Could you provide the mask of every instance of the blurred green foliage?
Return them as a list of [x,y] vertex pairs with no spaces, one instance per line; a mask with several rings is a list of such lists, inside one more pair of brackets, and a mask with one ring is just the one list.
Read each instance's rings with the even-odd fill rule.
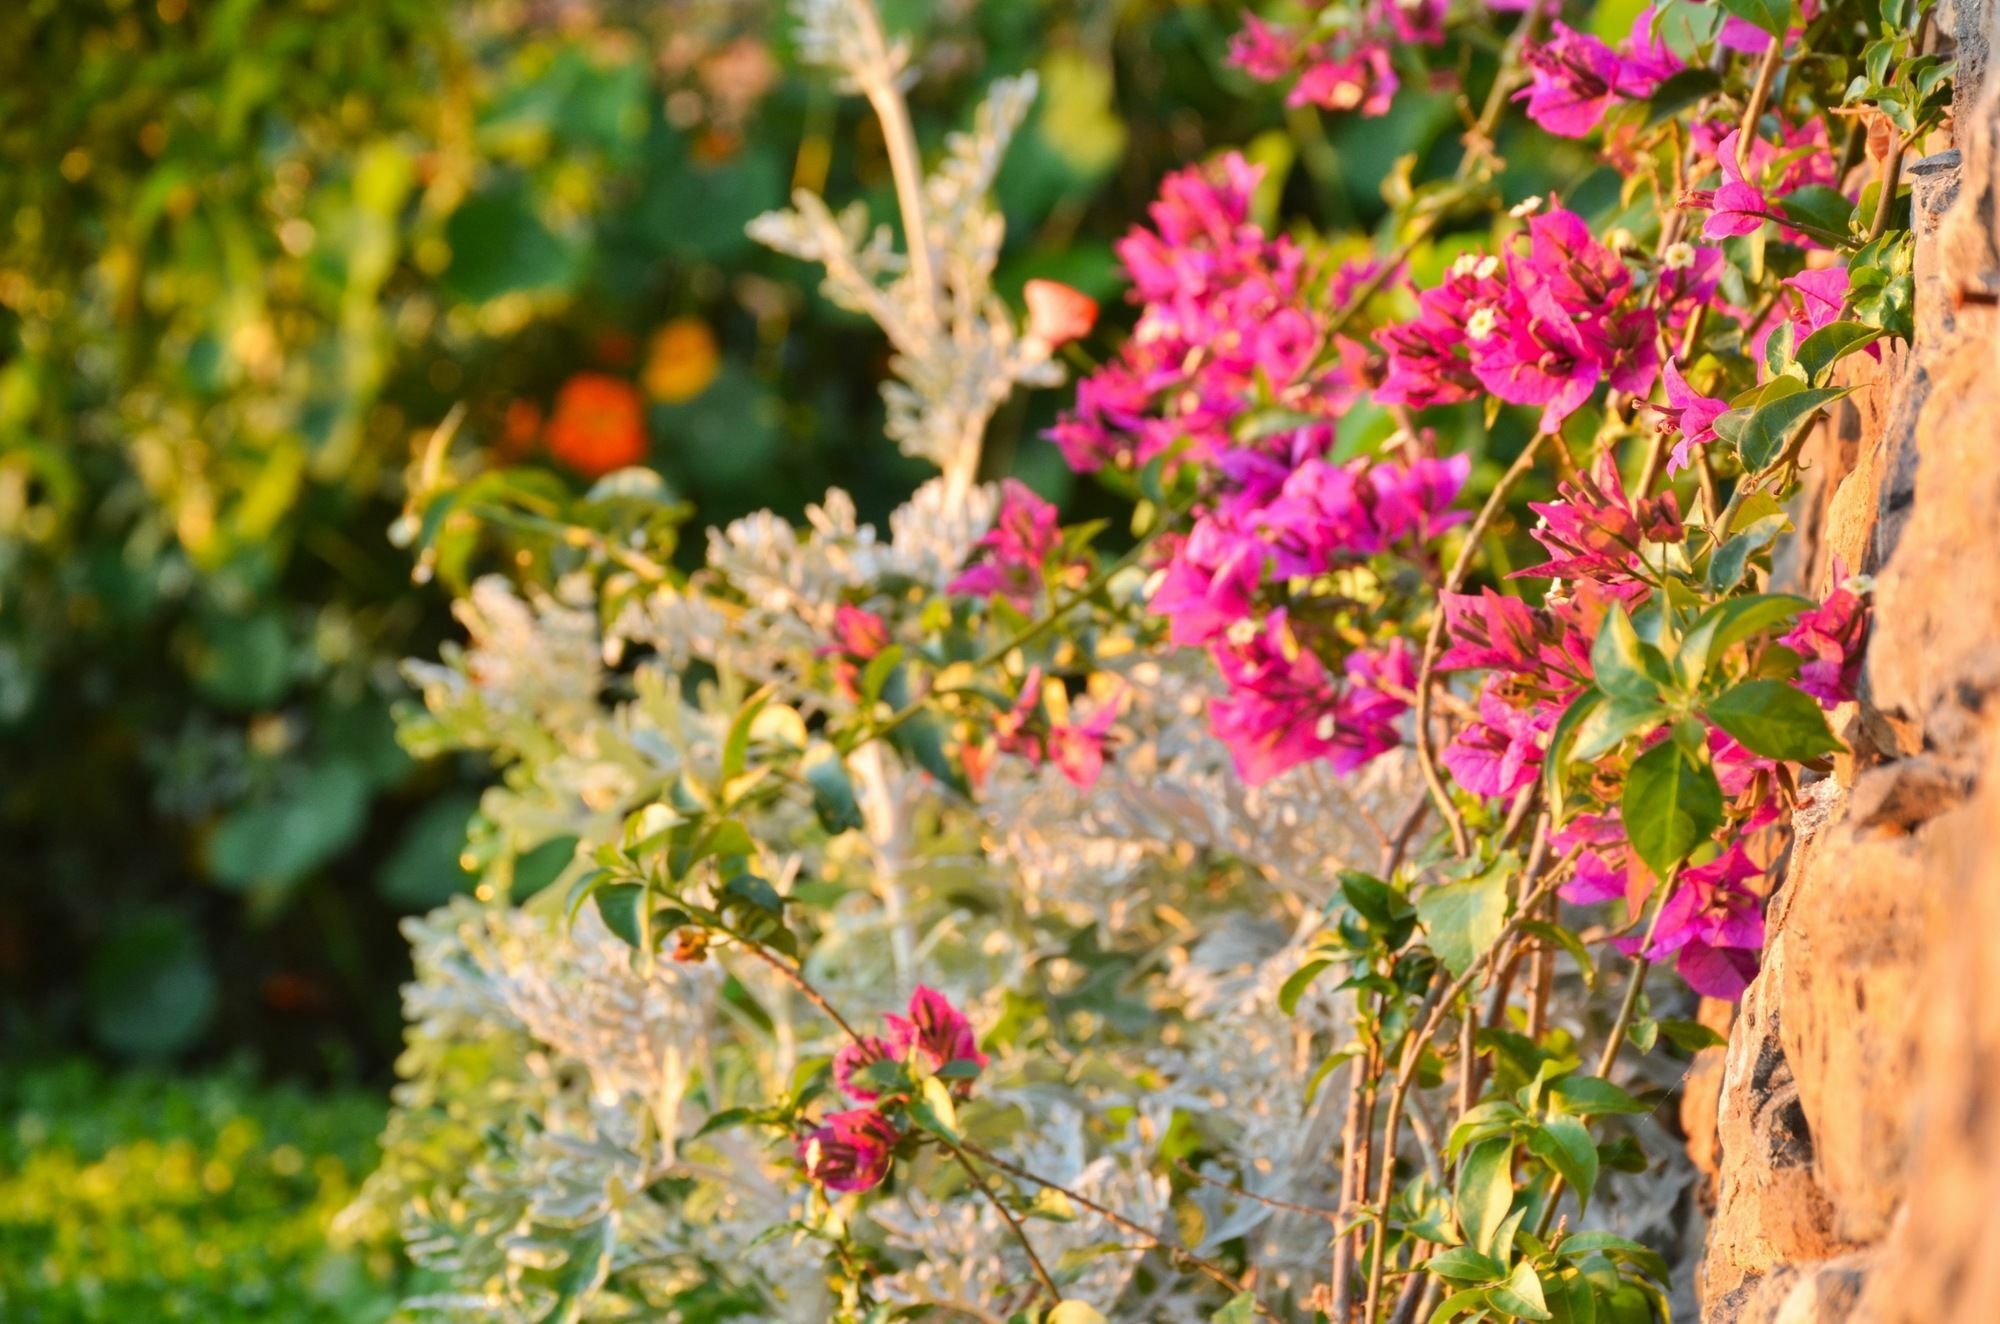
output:
[[385,1105],[372,1095],[309,1096],[292,1089],[259,1089],[240,1071],[177,1082],[143,1072],[110,1079],[97,1068],[77,1063],[0,1078],[0,1316],[14,1324],[124,1324],[128,1321],[260,1322],[364,1324],[389,1318],[400,1261],[387,1247],[330,1248],[328,1226],[372,1165]]

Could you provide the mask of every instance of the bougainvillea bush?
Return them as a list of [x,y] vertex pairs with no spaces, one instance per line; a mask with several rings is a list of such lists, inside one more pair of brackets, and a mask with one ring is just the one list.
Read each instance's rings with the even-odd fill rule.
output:
[[[467,641],[410,668],[425,700],[403,731],[415,751],[477,751],[500,773],[472,826],[483,888],[413,924],[408,1046],[383,1165],[347,1217],[357,1230],[393,1221],[436,1282],[410,1308],[460,1319],[1635,1321],[1665,1318],[1687,1288],[1685,1178],[1654,1117],[1685,1056],[1715,1041],[1694,1001],[1737,998],[1758,970],[1763,900],[1852,720],[1869,585],[1843,571],[1795,596],[1769,583],[1806,432],[1859,381],[1850,362],[1911,331],[1903,161],[1942,121],[1950,79],[1922,5],[1691,3],[1589,12],[1541,5],[1309,4],[1245,15],[1229,59],[1301,114],[1367,118],[1424,95],[1462,118],[1456,150],[1398,162],[1376,233],[1313,232],[1274,221],[1264,166],[1233,151],[1176,164],[1117,252],[1129,288],[1115,313],[1053,281],[996,291],[994,177],[1036,86],[1001,78],[966,126],[926,160],[909,128],[911,53],[866,0],[800,0],[799,49],[870,108],[896,177],[893,218],[803,190],[749,233],[822,272],[826,295],[886,336],[888,438],[938,471],[877,527],[834,490],[797,522],[759,514],[708,531],[701,566],[683,574],[662,553],[682,514],[646,471],[611,472],[558,516],[465,506],[479,460],[435,442],[408,513],[420,559],[448,532],[488,573],[458,603]],[[1129,526],[1072,523],[1022,484],[977,482],[986,427],[1019,391],[1062,392],[1048,446],[1133,506]],[[1510,161],[1581,146],[1573,188],[1524,197]],[[515,862],[556,842],[569,863],[540,891],[514,886]]]

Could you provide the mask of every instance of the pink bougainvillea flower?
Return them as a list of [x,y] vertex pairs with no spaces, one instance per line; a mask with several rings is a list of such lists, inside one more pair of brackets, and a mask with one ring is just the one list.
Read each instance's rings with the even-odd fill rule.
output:
[[1868,627],[1867,608],[1854,580],[1847,576],[1845,564],[1836,559],[1833,569],[1834,588],[1819,605],[1801,613],[1793,629],[1779,639],[1803,658],[1796,685],[1828,710],[1857,697],[1861,676],[1864,644]]
[[889,646],[891,635],[887,622],[876,613],[842,602],[836,608],[829,642],[818,650],[820,655],[832,658],[835,682],[841,693],[851,700],[859,698],[859,681],[865,664]]
[[1735,1000],[1757,972],[1764,935],[1761,901],[1746,883],[1764,872],[1748,855],[1738,840],[1712,862],[1682,870],[1664,904],[1645,955],[1655,961],[1677,954],[1676,969],[1692,988],[1706,996]]
[[1557,487],[1562,500],[1552,503],[1529,503],[1542,520],[1531,534],[1551,553],[1551,560],[1515,573],[1514,577],[1585,579],[1616,585],[1638,579],[1645,542],[1674,540],[1649,537],[1649,533],[1679,528],[1678,505],[1672,491],[1663,492],[1656,502],[1633,503],[1625,494],[1614,458],[1608,450],[1601,454],[1589,475]]
[[1487,669],[1522,674],[1537,668],[1548,639],[1545,614],[1540,614],[1519,598],[1502,595],[1489,588],[1476,595],[1455,593],[1441,595],[1451,644],[1439,657],[1436,665],[1439,670]]
[[1561,707],[1532,701],[1524,704],[1508,699],[1503,681],[1490,677],[1480,694],[1477,720],[1467,724],[1440,757],[1459,785],[1483,797],[1507,797],[1533,783],[1542,764],[1546,736],[1561,715]]
[[1314,105],[1330,111],[1355,111],[1370,117],[1386,114],[1400,85],[1391,61],[1389,45],[1382,40],[1366,39],[1358,42],[1325,44],[1307,52],[1305,66],[1286,101],[1291,106]]
[[1657,10],[1650,4],[1636,15],[1627,37],[1617,50],[1622,64],[1621,87],[1626,95],[1639,98],[1651,96],[1662,82],[1685,67],[1684,62],[1668,46],[1656,28]]
[[1031,609],[1042,586],[1042,570],[1061,541],[1058,513],[1053,505],[1016,480],[1009,479],[1003,484],[1000,508],[992,528],[975,544],[974,561],[946,586],[949,593],[985,597],[1002,597],[1024,612]]
[[1083,791],[1094,786],[1104,767],[1106,741],[1124,698],[1125,688],[1121,682],[1116,689],[1095,705],[1091,712],[1080,721],[1053,725],[1048,738],[1048,758],[1070,782]]
[[1622,822],[1614,812],[1586,813],[1580,814],[1549,838],[1552,851],[1562,857],[1577,852],[1571,879],[1558,890],[1563,899],[1579,905],[1622,899],[1633,900],[1634,892],[1628,844]]
[[1088,335],[1095,325],[1099,310],[1096,300],[1063,283],[1046,279],[1030,279],[1024,286],[1023,295],[1027,310],[1027,336],[1052,349]]
[[1597,37],[1578,32],[1556,20],[1548,40],[1529,44],[1522,52],[1531,74],[1530,83],[1514,94],[1514,100],[1525,101],[1527,116],[1547,132],[1563,137],[1580,138],[1590,135],[1619,97],[1626,66],[1613,49]]
[[836,1083],[843,1092],[858,1102],[874,1102],[881,1098],[882,1091],[857,1080],[857,1074],[876,1062],[894,1060],[896,1055],[886,1041],[876,1036],[864,1036],[858,1041],[846,1043],[836,1052],[832,1068]]
[[900,1137],[893,1124],[873,1109],[857,1109],[828,1114],[821,1125],[810,1132],[798,1143],[798,1156],[810,1179],[834,1192],[855,1192],[869,1190],[881,1183],[889,1171],[893,1149]]
[[1670,475],[1691,465],[1694,448],[1704,446],[1716,440],[1714,421],[1729,408],[1726,401],[1701,395],[1689,386],[1675,364],[1670,359],[1663,367],[1668,402],[1663,406],[1652,406],[1660,416],[1661,431],[1679,434],[1667,465]]
[[[965,1062],[982,1071],[989,1059],[979,1048],[970,1021],[941,994],[921,985],[910,1000],[907,1017],[891,1014],[884,1016],[889,1050],[897,1059],[912,1059],[933,1073],[952,1062]],[[962,1095],[970,1092],[970,1079],[953,1080],[952,1090]]]
[[1254,14],[1244,14],[1244,25],[1229,42],[1228,62],[1260,82],[1277,82],[1289,74],[1298,56],[1298,42],[1291,33],[1272,26]]
[[1760,228],[1773,210],[1763,192],[1746,178],[1739,157],[1740,130],[1732,130],[1716,147],[1715,154],[1722,176],[1722,184],[1717,190],[1692,190],[1683,197],[1683,204],[1711,212],[1703,228],[1703,237],[1712,238],[1751,234]]

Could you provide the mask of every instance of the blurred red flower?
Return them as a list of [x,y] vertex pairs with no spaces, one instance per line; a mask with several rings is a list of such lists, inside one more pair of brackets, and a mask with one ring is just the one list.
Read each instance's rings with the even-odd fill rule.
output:
[[548,448],[554,458],[586,477],[596,477],[644,461],[648,447],[640,395],[632,385],[616,377],[589,372],[573,375],[558,393],[546,437]]

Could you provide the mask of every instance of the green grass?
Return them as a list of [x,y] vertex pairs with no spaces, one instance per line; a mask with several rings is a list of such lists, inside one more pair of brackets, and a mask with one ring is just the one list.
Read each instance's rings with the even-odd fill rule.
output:
[[315,1096],[296,1089],[259,1087],[242,1071],[186,1079],[142,1073],[113,1076],[81,1063],[20,1073],[0,1071],[0,1318],[11,1324],[150,1324],[155,1321],[365,1324],[390,1317],[399,1265],[389,1248],[337,1249],[328,1243],[328,1226],[373,1163],[385,1103],[366,1095]]

